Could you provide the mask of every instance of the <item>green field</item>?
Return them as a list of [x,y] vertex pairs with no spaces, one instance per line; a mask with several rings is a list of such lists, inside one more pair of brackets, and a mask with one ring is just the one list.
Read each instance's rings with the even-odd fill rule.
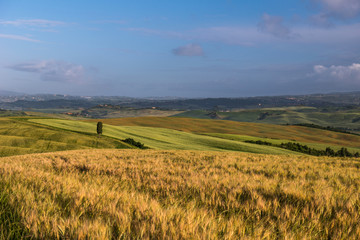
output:
[[[145,146],[156,149],[168,149],[191,150],[216,151],[239,151],[257,153],[280,154],[288,154],[295,153],[290,151],[273,147],[256,145],[252,144],[209,136],[206,136],[163,128],[131,126],[115,126],[104,124],[103,131],[103,135],[118,139],[124,139],[129,137],[135,140],[145,144]],[[53,119],[31,119],[30,121],[61,129],[89,133],[93,133],[96,128],[96,122],[88,122]]]
[[78,149],[101,148],[130,148],[130,146],[122,142],[115,139],[105,137],[99,138],[94,134],[83,134],[66,131],[42,126],[38,124],[18,119],[0,118],[0,156],[6,156],[24,154],[42,152],[49,152],[65,150]]
[[297,126],[284,126],[264,124],[245,123],[217,120],[206,120],[186,118],[152,117],[109,119],[103,119],[104,125],[103,136],[99,137],[96,133],[96,120],[90,121],[79,121],[60,119],[26,117],[27,118],[1,118],[0,137],[0,156],[6,156],[31,153],[92,148],[130,148],[133,147],[121,141],[127,138],[132,138],[137,141],[152,149],[173,150],[231,151],[270,154],[299,154],[292,151],[272,146],[259,145],[244,142],[248,140],[259,140],[279,144],[292,141],[320,150],[324,150],[327,146],[337,151],[342,147],[346,147],[353,153],[360,151],[360,136],[340,133]]
[[277,139],[289,141],[295,141],[310,144],[323,144],[331,146],[342,146],[360,148],[360,136],[329,131],[318,129],[299,126],[286,126],[270,124],[265,124],[242,122],[218,120],[198,119],[189,118],[169,117],[164,118],[156,117],[140,117],[138,118],[123,118],[115,119],[87,120],[92,122],[103,121],[104,123],[116,126],[139,126],[161,128],[166,128],[186,132],[200,134],[214,133],[229,134],[243,135],[262,138]]

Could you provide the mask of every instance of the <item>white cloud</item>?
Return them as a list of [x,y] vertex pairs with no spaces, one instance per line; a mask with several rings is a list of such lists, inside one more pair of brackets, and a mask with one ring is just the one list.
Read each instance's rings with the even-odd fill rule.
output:
[[337,66],[333,65],[329,67],[326,67],[322,65],[315,65],[314,68],[315,75],[322,79],[327,80],[340,80],[344,82],[355,82],[360,84],[360,63],[354,63],[348,66],[343,66],[339,65]]
[[203,50],[201,46],[196,44],[187,44],[189,45],[181,46],[172,50],[173,54],[179,56],[203,56],[204,54]]
[[0,38],[8,39],[19,40],[33,42],[41,42],[38,40],[34,39],[27,37],[26,37],[19,35],[4,34],[0,34]]
[[258,29],[264,33],[268,33],[276,37],[281,38],[292,38],[296,36],[296,35],[292,33],[290,29],[283,24],[283,18],[280,16],[272,16],[265,13],[262,18],[262,19],[258,25]]
[[18,71],[36,73],[40,74],[40,78],[45,81],[50,81],[73,82],[81,82],[84,80],[85,70],[83,66],[81,65],[74,64],[61,61],[47,60],[49,61],[43,61],[23,63],[8,66],[8,68]]
[[56,21],[41,19],[20,19],[16,20],[8,21],[4,20],[0,20],[0,24],[3,25],[9,25],[19,27],[36,27],[45,28],[58,26],[65,25],[65,23],[60,21]]

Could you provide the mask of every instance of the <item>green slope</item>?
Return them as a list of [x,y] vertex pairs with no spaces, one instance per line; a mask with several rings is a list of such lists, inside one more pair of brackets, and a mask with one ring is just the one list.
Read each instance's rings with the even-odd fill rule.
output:
[[[143,143],[147,146],[156,149],[172,149],[193,150],[216,151],[239,151],[256,153],[275,154],[294,154],[294,152],[269,146],[263,146],[226,139],[223,139],[211,136],[206,136],[169,129],[148,127],[130,126],[115,126],[104,124],[103,131],[103,135],[115,138],[117,139],[132,138]],[[61,129],[63,129],[88,133],[93,133],[96,128],[96,122],[85,122],[65,120],[55,119],[31,119],[30,121]]]
[[[360,136],[330,131],[319,129],[300,126],[287,126],[270,124],[266,124],[243,122],[191,118],[169,117],[139,117],[135,118],[102,119],[101,121],[106,124],[110,124],[116,126],[137,126],[161,128],[165,128],[192,133],[200,134],[207,133],[215,133],[232,134],[252,136],[262,138],[267,138],[284,139],[288,141],[292,140],[305,143],[317,144],[336,145],[342,147],[351,147],[360,148]],[[92,122],[96,122],[100,120],[93,119],[87,121]]]
[[45,152],[79,149],[98,148],[131,148],[126,144],[117,140],[104,137],[99,139],[94,133],[93,135],[76,133],[42,126],[31,122],[20,120],[4,118],[0,118],[0,156],[6,156],[23,154]]

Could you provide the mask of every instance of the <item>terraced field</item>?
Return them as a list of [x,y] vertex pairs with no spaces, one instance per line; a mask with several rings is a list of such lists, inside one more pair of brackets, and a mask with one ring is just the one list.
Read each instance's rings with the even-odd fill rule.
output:
[[62,152],[28,155],[0,158],[0,239],[107,239],[250,239],[357,239],[360,234],[360,197],[359,193],[360,179],[360,162],[355,159],[343,159],[320,157],[271,155],[190,151],[122,150],[78,150]]

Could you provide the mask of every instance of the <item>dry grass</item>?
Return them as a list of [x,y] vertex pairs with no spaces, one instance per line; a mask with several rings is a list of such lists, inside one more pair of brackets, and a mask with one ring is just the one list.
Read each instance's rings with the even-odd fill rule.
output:
[[[259,155],[242,153],[228,153],[189,151],[123,150],[79,150],[71,151],[0,158],[0,182],[4,192],[10,193],[5,203],[12,209],[18,220],[17,226],[30,236],[43,239],[50,238],[135,239],[244,239],[248,238],[263,239],[355,239],[360,236],[360,196],[359,192],[360,176],[360,162],[352,159],[321,158],[302,156]],[[5,229],[2,222],[0,229]]]

